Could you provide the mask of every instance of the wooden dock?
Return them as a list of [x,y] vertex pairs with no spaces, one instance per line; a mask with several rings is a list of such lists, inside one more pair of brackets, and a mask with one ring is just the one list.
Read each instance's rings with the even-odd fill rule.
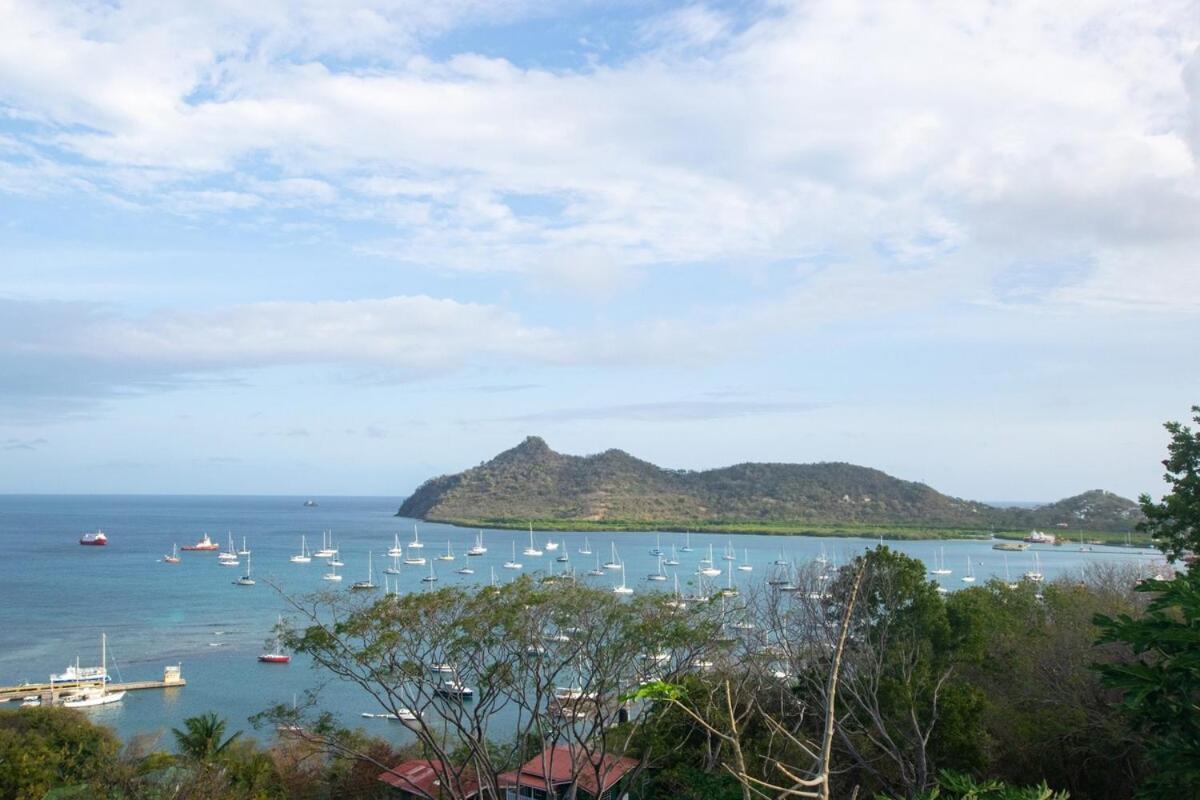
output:
[[[53,704],[63,696],[75,693],[79,689],[96,687],[101,685],[94,681],[80,681],[78,682],[29,683],[16,686],[0,686],[0,702],[34,696],[39,696],[44,704]],[[186,686],[186,681],[182,678],[180,666],[169,666],[164,669],[164,677],[160,680],[149,680],[117,683],[111,682],[107,684],[108,691],[135,691],[151,689],[171,689]]]

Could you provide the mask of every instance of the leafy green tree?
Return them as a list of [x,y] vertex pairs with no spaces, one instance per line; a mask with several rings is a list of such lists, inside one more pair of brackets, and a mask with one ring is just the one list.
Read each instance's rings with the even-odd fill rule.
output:
[[1110,663],[1097,666],[1106,684],[1121,691],[1134,728],[1144,735],[1144,742],[1155,769],[1141,789],[1139,797],[1162,799],[1200,796],[1200,665],[1200,573],[1185,573],[1169,581],[1153,580],[1141,582],[1137,590],[1156,594],[1145,614],[1137,618],[1124,614],[1114,618],[1099,614],[1095,620],[1102,632],[1099,643],[1119,642],[1129,646],[1137,657],[1132,663]]
[[920,561],[880,545],[845,567],[835,582],[833,598],[847,595],[840,586],[851,579],[860,565],[866,568],[861,600],[852,618],[845,674],[840,692],[838,733],[844,758],[855,766],[854,780],[869,786],[908,794],[930,787],[939,768],[977,769],[983,764],[985,737],[982,723],[983,693],[962,678],[962,665],[978,657],[978,625],[966,606],[953,616]]
[[240,737],[240,731],[223,739],[226,723],[214,713],[210,712],[199,716],[184,719],[184,731],[177,728],[172,729],[179,752],[184,756],[201,763],[212,763],[219,759],[231,744]]
[[[1164,479],[1172,490],[1156,504],[1148,493],[1141,495],[1139,501],[1146,519],[1136,526],[1139,531],[1148,533],[1172,563],[1189,553],[1200,552],[1200,434],[1180,422],[1167,422],[1164,426],[1171,436],[1167,457],[1162,463],[1167,469]],[[1193,421],[1200,424],[1200,406],[1192,406]]]
[[39,800],[54,788],[80,787],[76,790],[96,793],[92,787],[98,787],[112,764],[117,760],[120,745],[116,736],[108,729],[94,724],[77,712],[63,708],[43,707],[0,712],[0,797],[15,800]]
[[938,785],[912,796],[911,800],[1068,800],[1069,793],[1052,791],[1043,781],[1039,786],[1027,787],[1016,787],[998,781],[990,780],[979,782],[967,775],[943,770],[939,775]]
[[[527,753],[518,752],[529,737],[564,744],[582,755],[573,768],[579,773],[604,771],[605,757],[627,751],[632,734],[649,717],[635,708],[626,725],[622,695],[654,674],[686,672],[714,643],[718,611],[693,608],[685,612],[666,603],[666,597],[643,593],[626,601],[602,589],[569,583],[554,584],[524,576],[500,588],[445,587],[436,591],[374,598],[328,594],[291,602],[303,626],[285,632],[287,644],[333,675],[362,687],[389,713],[413,715],[408,725],[427,758],[437,761],[441,792],[448,798],[464,798],[478,781],[485,791],[498,795],[497,776]],[[513,746],[497,751],[487,734],[497,713],[507,713],[513,721]],[[368,754],[349,744],[335,731],[302,724],[306,734],[319,738],[324,745],[364,759]],[[450,680],[474,689],[473,700],[464,703],[445,683]],[[392,765],[379,761],[377,772]],[[279,718],[276,708],[266,718]]]
[[1120,708],[1121,693],[1101,684],[1100,676],[1089,668],[1100,656],[1115,663],[1129,658],[1128,649],[1119,645],[1094,646],[1099,630],[1092,622],[1096,614],[1137,613],[1147,598],[1133,591],[1136,569],[1090,569],[1081,576],[1052,581],[1040,588],[1026,581],[1013,589],[1000,580],[952,593],[946,600],[951,617],[965,615],[972,619],[968,647],[978,647],[969,661],[960,662],[961,677],[984,697],[983,725],[986,732],[986,757],[978,772],[1014,784],[1023,784],[1036,777],[1080,800],[1114,800],[1132,797],[1145,769],[1140,736],[1131,731]]

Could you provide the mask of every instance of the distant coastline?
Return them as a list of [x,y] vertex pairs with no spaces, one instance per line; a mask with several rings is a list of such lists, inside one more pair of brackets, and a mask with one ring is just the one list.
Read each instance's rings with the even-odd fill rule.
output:
[[891,476],[877,469],[842,462],[802,463],[745,463],[703,471],[666,469],[616,449],[585,456],[558,453],[533,435],[516,446],[464,472],[434,477],[424,482],[401,505],[396,515],[464,527],[581,531],[690,531],[732,534],[838,536],[900,540],[1021,538],[1037,528],[1066,539],[1124,544],[1142,517],[1138,503],[1098,488],[1048,504],[991,504],[945,495],[924,484]]
[[[411,517],[398,511],[394,516],[421,522],[445,524],[466,529],[532,530],[540,532],[606,532],[719,533],[733,535],[803,536],[812,537],[844,537],[901,541],[938,540],[1021,540],[1030,533],[1028,529],[994,530],[891,526],[817,525],[802,522],[790,523],[717,522],[707,523],[648,520],[607,520],[603,521],[563,520],[468,519],[433,517]],[[1128,535],[1122,532],[1073,529],[1060,534],[1062,545],[1070,545],[1081,537],[1086,541],[1096,541],[1114,545],[1125,544]],[[1151,538],[1134,532],[1131,541],[1138,546],[1152,546]]]

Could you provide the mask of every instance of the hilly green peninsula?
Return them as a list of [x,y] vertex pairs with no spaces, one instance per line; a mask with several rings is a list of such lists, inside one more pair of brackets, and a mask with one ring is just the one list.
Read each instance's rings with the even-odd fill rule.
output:
[[1006,508],[945,495],[924,484],[897,478],[876,469],[845,463],[746,463],[710,470],[664,469],[617,449],[582,457],[554,452],[542,438],[532,435],[516,446],[465,472],[430,478],[406,499],[396,515],[469,527],[522,528],[529,526],[541,530],[684,530],[744,533],[879,536],[886,538],[1018,537],[1038,528],[1070,541],[1124,542],[1142,516],[1136,502],[1096,489],[1036,508]]

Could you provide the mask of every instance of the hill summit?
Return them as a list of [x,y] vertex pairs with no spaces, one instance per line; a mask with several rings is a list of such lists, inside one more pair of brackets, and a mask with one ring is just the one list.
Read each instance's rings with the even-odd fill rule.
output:
[[1141,517],[1134,502],[1098,489],[1036,509],[1004,509],[941,494],[925,484],[899,479],[875,469],[839,462],[805,464],[749,463],[702,471],[664,469],[615,448],[588,456],[565,455],[552,450],[541,437],[532,436],[473,469],[427,480],[402,505],[397,515],[455,524],[508,526],[527,523],[585,523],[604,526],[781,525],[898,526],[977,529],[1064,528],[1095,530],[1128,530]]

